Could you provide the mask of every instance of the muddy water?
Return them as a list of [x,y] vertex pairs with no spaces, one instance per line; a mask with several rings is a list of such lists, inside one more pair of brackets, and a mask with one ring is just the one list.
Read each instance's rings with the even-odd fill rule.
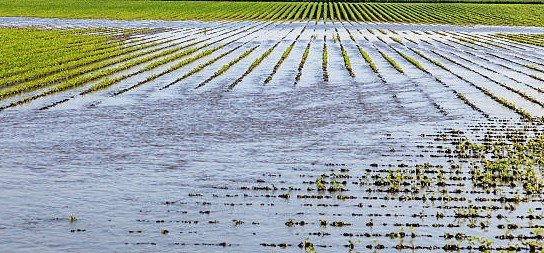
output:
[[[449,240],[442,237],[445,233],[460,233],[492,239],[501,247],[509,244],[494,238],[504,232],[496,227],[505,222],[490,217],[491,226],[483,229],[468,226],[469,221],[456,219],[450,207],[467,205],[467,201],[399,201],[396,194],[374,191],[377,187],[361,184],[360,176],[379,174],[378,169],[391,170],[407,165],[411,167],[427,162],[449,168],[449,158],[442,155],[440,146],[452,146],[435,135],[453,129],[463,130],[470,137],[478,139],[483,132],[505,124],[476,113],[435,83],[417,88],[414,83],[427,82],[425,78],[416,76],[400,77],[383,62],[378,63],[387,83],[374,79],[365,82],[350,80],[334,73],[343,73],[340,53],[331,51],[331,82],[304,83],[294,88],[290,83],[257,89],[243,87],[232,92],[215,89],[196,91],[190,88],[180,88],[150,93],[145,88],[123,96],[109,97],[96,106],[74,102],[68,106],[42,111],[28,109],[3,111],[0,115],[0,211],[0,252],[300,252],[299,244],[307,238],[319,252],[350,252],[350,240],[355,250],[389,252],[398,244],[425,247],[439,251]],[[314,183],[319,176],[333,172],[348,177],[344,192],[317,192]],[[512,212],[502,208],[492,214],[506,214],[512,222],[527,226],[529,221],[515,218],[526,214],[530,208],[541,214],[542,202],[529,201],[520,204]],[[449,185],[446,190],[463,189],[462,193],[451,195],[466,197],[471,201],[478,197],[491,195],[482,192],[470,194],[471,184],[463,181],[463,186]],[[418,224],[413,238],[387,237],[388,233],[410,232],[407,224]],[[507,127],[522,127],[526,124],[508,114],[499,119],[507,119]],[[90,22],[111,26],[113,21],[71,21],[75,27]],[[432,105],[439,100],[447,109],[446,115]],[[20,21],[43,24],[41,19],[14,19]],[[430,188],[427,196],[440,196],[438,189]],[[529,234],[529,229],[520,227],[516,234]],[[440,227],[435,224],[453,224],[459,227]],[[446,214],[442,220],[436,217],[438,212]],[[303,76],[304,80],[316,80],[311,76]],[[68,221],[73,214],[78,220]],[[15,20],[2,19],[4,24]],[[131,22],[136,26],[147,23]],[[330,48],[339,47],[331,42]]]

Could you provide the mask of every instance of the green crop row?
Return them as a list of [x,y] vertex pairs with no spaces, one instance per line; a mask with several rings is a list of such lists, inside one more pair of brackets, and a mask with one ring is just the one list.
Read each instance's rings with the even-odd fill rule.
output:
[[384,52],[380,50],[378,50],[378,51],[387,62],[400,73],[404,73],[404,71],[398,63],[391,57]]
[[347,52],[344,47],[344,46],[341,41],[339,34],[337,32],[336,36],[340,46],[341,52],[343,58],[344,64],[348,73],[351,77],[355,77],[351,64],[351,61]]
[[251,54],[258,46],[255,46],[248,49],[241,54],[237,57],[226,64],[222,65],[219,69],[214,72],[214,74],[204,81],[195,88],[199,88],[203,86],[215,78],[221,75],[228,70],[234,65],[242,60]]
[[327,82],[329,79],[327,68],[328,62],[328,53],[326,40],[326,36],[325,34],[324,39],[322,55],[322,67],[323,77],[323,81]]
[[265,79],[264,84],[268,84],[272,79],[274,75],[282,64],[287,58],[290,54],[297,40],[295,40],[285,49],[277,63],[274,66],[272,72],[269,76]]
[[295,85],[299,82],[302,75],[302,70],[309,55],[311,44],[311,39],[310,41],[305,48],[300,62],[298,67],[297,74],[295,78]]

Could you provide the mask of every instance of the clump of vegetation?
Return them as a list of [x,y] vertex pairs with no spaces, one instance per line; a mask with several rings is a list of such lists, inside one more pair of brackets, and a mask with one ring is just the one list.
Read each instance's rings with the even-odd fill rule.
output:
[[319,176],[315,182],[315,186],[316,185],[318,191],[322,191],[326,190],[327,186],[326,188],[326,179],[325,181],[326,175],[321,175],[320,178]]
[[307,253],[315,253],[318,251],[316,251],[314,246],[313,243],[310,242],[308,238],[303,241],[304,242],[299,243],[298,247],[305,251]]
[[[544,165],[544,154],[541,149],[544,145],[544,136],[537,137],[524,142],[518,142],[510,143],[504,142],[484,143],[480,145],[476,145],[466,140],[458,144],[456,148],[459,155],[474,157],[480,157],[479,163],[471,167],[471,179],[474,186],[486,189],[497,189],[501,187],[510,187],[521,186],[526,194],[542,194],[544,191],[544,179],[540,171],[540,166]],[[491,153],[494,158],[489,158]]]
[[403,45],[403,43],[401,39],[397,37],[393,36],[389,36],[391,37],[389,38],[395,42],[399,43],[399,44]]

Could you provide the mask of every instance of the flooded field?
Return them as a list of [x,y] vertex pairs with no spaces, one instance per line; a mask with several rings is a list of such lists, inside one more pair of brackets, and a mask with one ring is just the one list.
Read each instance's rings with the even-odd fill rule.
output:
[[195,22],[72,20],[0,18],[1,29],[32,27],[49,30],[78,30],[78,35],[103,34],[116,40],[115,51],[81,53],[87,56],[40,69],[4,69],[0,86],[0,193],[0,252],[394,252],[448,251],[457,252],[513,251],[538,252],[543,250],[544,139],[541,135],[544,100],[544,29],[527,27],[472,27],[343,22]]

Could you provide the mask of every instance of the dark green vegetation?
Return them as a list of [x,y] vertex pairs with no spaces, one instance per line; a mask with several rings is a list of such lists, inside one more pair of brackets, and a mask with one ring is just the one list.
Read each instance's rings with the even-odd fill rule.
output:
[[0,16],[19,16],[73,18],[139,19],[184,20],[272,20],[282,21],[313,20],[380,22],[423,23],[456,24],[514,25],[544,26],[544,4],[483,4],[461,3],[354,3],[348,2],[336,3],[308,2],[217,2],[195,1],[140,1],[104,0],[92,1],[70,0],[31,0],[11,1],[1,0]]

